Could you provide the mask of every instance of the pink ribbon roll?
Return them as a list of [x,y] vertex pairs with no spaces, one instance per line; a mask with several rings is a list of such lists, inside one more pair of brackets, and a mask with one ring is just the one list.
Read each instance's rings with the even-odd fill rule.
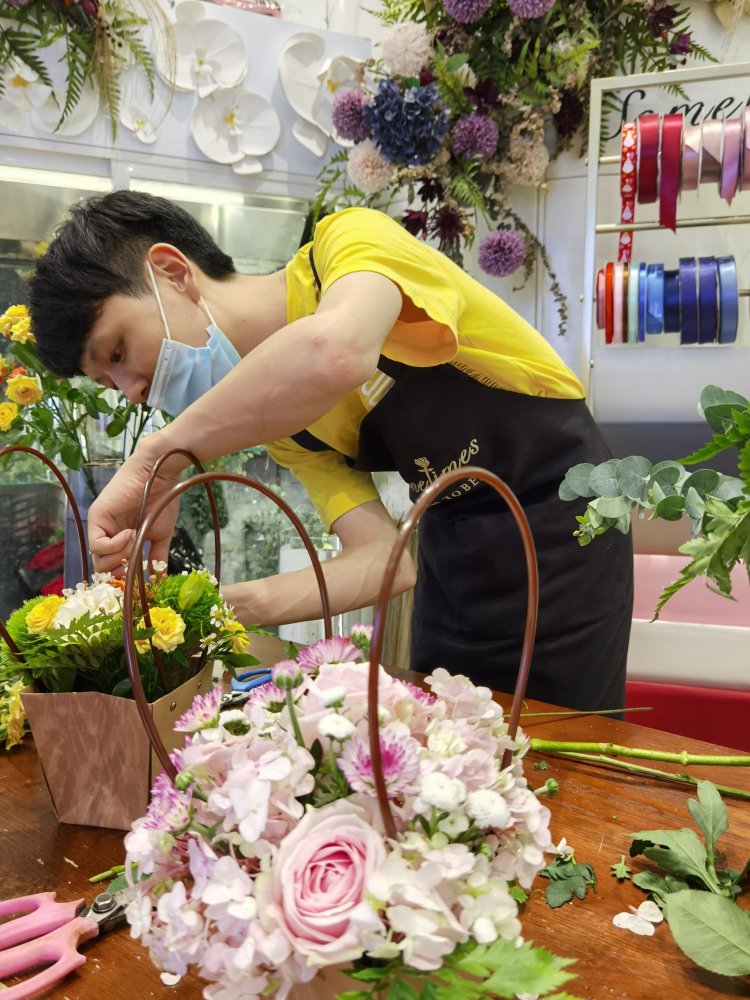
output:
[[724,134],[721,167],[720,196],[730,204],[738,188],[741,161],[743,137],[743,122],[738,119],[726,119],[724,123]]

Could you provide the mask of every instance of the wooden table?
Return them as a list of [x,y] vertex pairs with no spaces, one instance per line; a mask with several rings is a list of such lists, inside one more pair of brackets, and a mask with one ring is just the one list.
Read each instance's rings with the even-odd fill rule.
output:
[[[538,879],[522,916],[524,937],[558,954],[576,959],[577,978],[567,988],[580,997],[601,1000],[707,1000],[719,997],[750,997],[750,980],[716,976],[696,967],[677,949],[665,924],[659,926],[653,938],[640,938],[611,925],[614,914],[646,898],[631,882],[620,883],[610,874],[610,865],[628,853],[631,831],[693,825],[686,807],[689,788],[546,755],[549,770],[535,770],[532,765],[543,758],[533,752],[528,758],[527,774],[533,787],[552,776],[559,782],[560,794],[551,801],[553,838],[567,837],[579,861],[593,863],[599,881],[596,894],[551,911],[544,898],[545,879]],[[123,861],[122,833],[57,823],[30,739],[24,746],[0,755],[0,794],[3,804],[0,826],[0,896],[4,898],[53,889],[61,899],[92,898],[88,877]],[[201,985],[196,977],[186,977],[175,987],[165,987],[143,948],[124,929],[85,946],[88,961],[60,986],[44,995],[55,1000],[135,1000],[200,998]],[[636,746],[707,753],[721,749],[633,724],[586,716],[521,720],[528,735],[553,739],[604,740]],[[750,854],[750,802],[727,800],[731,828],[721,841],[732,868],[740,868]],[[717,782],[750,790],[750,770],[737,768],[695,768],[692,772]],[[641,857],[628,861],[635,872],[648,866]],[[530,711],[550,707],[530,702]],[[510,699],[498,698],[507,707]]]

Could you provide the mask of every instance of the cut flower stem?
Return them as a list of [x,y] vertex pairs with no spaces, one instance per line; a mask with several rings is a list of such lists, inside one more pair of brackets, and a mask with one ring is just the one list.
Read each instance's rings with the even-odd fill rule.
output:
[[604,742],[579,742],[546,740],[539,738],[531,738],[530,743],[531,750],[553,753],[560,752],[564,753],[601,754],[611,757],[628,757],[677,763],[683,766],[693,765],[750,766],[750,755],[711,755],[691,754],[686,751],[675,753],[664,751],[629,747],[617,744]]
[[[635,774],[697,786],[701,780],[683,773],[664,771],[615,759],[604,754],[588,753],[562,750],[565,744],[559,743],[557,749],[547,746],[545,752],[565,758],[606,764]],[[715,764],[734,766],[748,766],[739,762],[744,759],[735,757],[712,757],[704,756],[699,762],[695,758],[699,755],[692,755],[690,763]],[[750,801],[750,791],[717,784],[716,787],[721,794]],[[657,751],[651,759],[660,759],[673,758],[678,755],[666,755],[659,757]],[[540,741],[533,741],[548,744],[555,741]],[[599,744],[588,744],[594,748]]]

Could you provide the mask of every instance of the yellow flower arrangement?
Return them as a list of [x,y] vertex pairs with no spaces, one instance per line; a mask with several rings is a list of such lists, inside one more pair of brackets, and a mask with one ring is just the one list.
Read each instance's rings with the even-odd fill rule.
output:
[[25,713],[21,698],[21,692],[26,686],[23,680],[17,680],[4,689],[0,689],[0,742],[5,741],[6,750],[20,744],[24,733]]
[[246,630],[242,623],[232,617],[230,618],[225,618],[222,623],[223,630],[230,635],[230,641],[233,652],[240,654],[246,653],[249,649],[250,643]]
[[89,417],[104,418],[108,436],[115,437],[127,428],[131,436],[123,436],[123,459],[129,456],[125,453],[125,440],[131,452],[151,416],[150,408],[129,403],[120,395],[113,403],[107,389],[85,378],[66,379],[55,376],[45,367],[38,353],[29,313],[26,305],[14,304],[0,315],[0,334],[8,342],[5,355],[0,354],[0,393],[4,390],[4,400],[0,394],[0,433],[5,436],[0,445],[18,445],[36,447],[49,458],[68,469],[77,470],[102,457],[93,453],[87,434]]

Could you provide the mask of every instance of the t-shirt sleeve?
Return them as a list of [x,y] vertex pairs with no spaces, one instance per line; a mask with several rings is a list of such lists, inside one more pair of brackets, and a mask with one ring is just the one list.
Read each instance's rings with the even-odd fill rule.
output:
[[449,361],[457,355],[459,319],[465,307],[464,297],[450,270],[456,266],[443,255],[413,236],[398,223],[383,212],[364,208],[350,208],[324,219],[316,227],[313,245],[314,260],[321,282],[322,296],[341,277],[354,272],[369,271],[382,274],[399,286],[406,299],[399,319],[384,344],[383,353],[394,360],[417,366],[434,365]]
[[379,494],[369,473],[352,469],[341,454],[332,450],[314,451],[306,449],[290,438],[276,440],[268,448],[269,456],[281,466],[290,470],[306,489],[327,531],[331,531],[331,526],[336,519],[353,509],[369,501],[379,499]]

